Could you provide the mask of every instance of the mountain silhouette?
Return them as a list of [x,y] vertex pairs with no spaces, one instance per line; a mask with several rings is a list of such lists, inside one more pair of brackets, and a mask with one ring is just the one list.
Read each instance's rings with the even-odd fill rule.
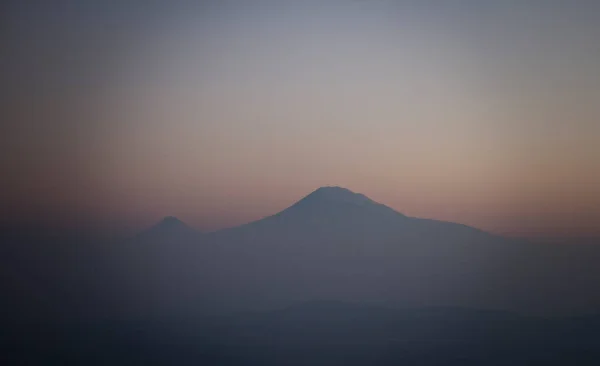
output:
[[362,194],[353,192],[345,188],[337,186],[326,186],[319,188],[298,202],[297,204],[316,202],[328,202],[347,203],[357,205],[377,204],[375,202]]
[[[155,306],[193,313],[209,308],[215,311],[266,310],[311,300],[362,301],[381,303],[391,306],[459,306],[528,311],[573,302],[576,297],[570,298],[557,295],[575,291],[557,286],[561,273],[568,277],[569,267],[563,263],[565,248],[553,249],[495,235],[465,225],[435,220],[409,217],[363,195],[340,187],[320,187],[280,212],[247,224],[200,235],[175,218],[169,218],[145,232],[143,242],[154,242],[158,245],[132,246],[129,254],[131,265],[123,264],[127,278],[140,278],[135,290],[153,293]],[[590,287],[598,276],[593,266],[587,264],[580,269],[587,273],[578,287]],[[594,303],[580,297],[582,307]],[[539,290],[534,296],[528,293],[533,287]],[[132,268],[139,272],[131,276]]]
[[468,226],[447,222],[409,217],[383,204],[374,201],[364,195],[339,187],[321,187],[280,212],[262,219],[240,226],[215,232],[208,235],[215,241],[224,246],[238,246],[245,243],[255,247],[263,247],[274,246],[273,250],[280,250],[283,245],[298,250],[307,250],[316,245],[321,253],[328,250],[330,255],[343,254],[349,250],[355,251],[356,255],[371,253],[380,255],[408,251],[433,251],[450,255],[452,251],[463,250],[477,242],[485,242],[491,245],[503,245],[507,240]]

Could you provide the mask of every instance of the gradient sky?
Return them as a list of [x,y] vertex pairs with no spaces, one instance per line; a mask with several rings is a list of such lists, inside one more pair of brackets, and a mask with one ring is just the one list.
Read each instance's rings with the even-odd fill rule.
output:
[[281,210],[320,186],[339,185],[364,194],[409,215],[454,221],[509,235],[600,235],[600,5],[595,1],[402,1],[398,0],[282,1],[120,1],[40,1],[10,1],[2,8],[0,114],[1,167],[5,178],[0,194],[2,220],[37,220],[73,225],[77,222],[93,222],[106,227],[136,230],[166,215],[174,215],[205,231],[255,220]]

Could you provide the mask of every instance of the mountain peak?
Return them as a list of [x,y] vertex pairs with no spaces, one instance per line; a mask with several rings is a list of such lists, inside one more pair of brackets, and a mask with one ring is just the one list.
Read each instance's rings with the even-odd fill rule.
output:
[[360,205],[376,203],[362,194],[354,192],[346,188],[335,186],[325,186],[317,189],[303,199],[303,201],[322,201],[344,203],[350,203]]
[[157,224],[159,225],[178,226],[186,226],[186,224],[174,216],[166,216]]
[[313,192],[343,192],[349,194],[357,194],[348,189],[340,186],[323,186],[318,188]]

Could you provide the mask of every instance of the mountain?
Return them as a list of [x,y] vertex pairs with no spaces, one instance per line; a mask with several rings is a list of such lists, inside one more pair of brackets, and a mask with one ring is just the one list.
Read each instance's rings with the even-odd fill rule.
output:
[[[153,293],[155,305],[180,311],[198,312],[200,308],[209,311],[267,310],[299,302],[325,299],[379,303],[391,306],[461,306],[526,311],[561,311],[566,309],[595,310],[600,303],[600,297],[589,295],[580,289],[593,287],[600,274],[589,258],[598,258],[599,251],[594,248],[567,250],[563,247],[538,245],[498,236],[464,225],[434,220],[409,217],[358,193],[339,187],[321,187],[280,212],[247,224],[198,236],[171,236],[167,244],[155,246],[150,250],[131,249],[132,267],[144,268],[144,273],[133,276],[141,279],[135,290]],[[153,229],[149,233],[180,232],[182,225],[178,221],[168,220]],[[574,257],[579,264],[577,277],[570,263]],[[575,282],[562,287],[561,277]]]

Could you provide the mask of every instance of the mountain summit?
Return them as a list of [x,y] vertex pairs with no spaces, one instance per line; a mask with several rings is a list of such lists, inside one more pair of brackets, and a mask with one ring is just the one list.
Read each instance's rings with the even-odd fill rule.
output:
[[360,193],[355,193],[348,189],[336,186],[327,186],[325,187],[320,187],[300,201],[322,201],[344,203],[348,203],[357,205],[374,204],[377,203]]
[[160,221],[159,225],[175,227],[176,226],[187,226],[187,225],[177,218],[173,216],[166,216]]
[[334,186],[328,186],[319,188],[277,215],[288,215],[291,213],[298,213],[302,212],[306,215],[328,214],[329,216],[346,217],[351,214],[367,215],[363,219],[382,219],[382,217],[393,217],[394,220],[403,215],[389,207],[374,201],[362,194],[354,192],[346,188]]

